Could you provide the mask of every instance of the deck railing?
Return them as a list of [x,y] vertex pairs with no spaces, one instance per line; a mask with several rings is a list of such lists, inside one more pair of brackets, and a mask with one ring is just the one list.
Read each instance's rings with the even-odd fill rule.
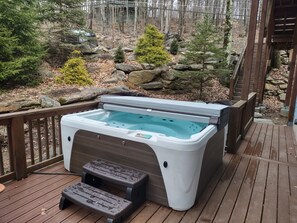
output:
[[93,101],[91,102],[80,103],[60,107],[34,110],[4,114],[0,115],[0,183],[15,179],[19,180],[26,177],[28,173],[29,173],[63,159],[62,154],[60,120],[62,115],[93,109],[98,107],[98,101]]
[[230,79],[229,94],[229,100],[232,100],[234,95],[234,92],[236,88],[239,78],[239,77],[243,70],[244,61],[244,57],[246,50],[246,44],[242,51],[240,55],[239,59],[234,69],[233,74]]
[[236,153],[239,147],[241,139],[243,139],[251,125],[253,121],[254,116],[254,112],[256,101],[256,93],[254,92],[249,94],[248,99],[247,101],[243,100],[241,100],[236,103],[231,107],[230,116],[231,117],[229,121],[228,133],[227,140],[227,152],[232,153]]
[[[88,110],[95,109],[98,105],[98,101],[79,103],[56,108],[51,108],[34,110],[4,114],[0,115],[0,183],[16,179],[18,180],[27,177],[27,174],[41,168],[52,164],[63,159],[62,154],[60,120],[62,115]],[[253,116],[256,97],[256,93],[251,93],[247,101],[242,100],[238,102],[231,107],[231,117],[229,124],[227,142],[227,151],[232,153],[236,152],[241,140],[245,135],[253,120]]]

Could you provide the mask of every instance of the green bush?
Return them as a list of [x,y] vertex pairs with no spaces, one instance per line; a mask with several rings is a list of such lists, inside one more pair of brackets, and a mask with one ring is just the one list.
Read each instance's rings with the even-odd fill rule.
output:
[[56,78],[57,83],[62,83],[72,85],[72,84],[76,84],[81,86],[90,85],[93,83],[92,79],[91,79],[86,67],[85,62],[79,55],[78,57],[78,51],[74,51],[72,54],[74,58],[70,58],[64,65],[60,70],[62,74]]
[[114,60],[115,63],[123,63],[125,61],[125,57],[124,52],[122,49],[122,46],[119,46],[116,51],[115,53]]
[[158,31],[157,27],[156,27],[152,25],[148,25],[145,29],[144,35],[140,37],[137,43],[136,47],[135,52],[137,59],[138,62],[142,63],[146,63],[153,64],[157,66],[160,66],[165,64],[169,62],[170,60],[170,56],[168,52],[166,50],[164,46],[164,35]]
[[170,52],[172,55],[176,55],[178,52],[179,45],[177,40],[175,39],[174,38],[170,46]]
[[7,86],[8,83],[14,85],[37,85],[40,79],[41,79],[37,71],[39,65],[40,65],[44,52],[42,46],[38,40],[39,36],[37,24],[37,15],[35,9],[35,5],[36,1],[24,2],[26,1],[0,1],[0,9],[1,13],[0,18],[0,86]]

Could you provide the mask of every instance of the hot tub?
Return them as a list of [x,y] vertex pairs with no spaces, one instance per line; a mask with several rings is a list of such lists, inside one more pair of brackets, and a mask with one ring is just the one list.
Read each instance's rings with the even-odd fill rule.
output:
[[149,175],[149,180],[147,192],[147,199],[168,206],[176,210],[184,211],[192,207],[196,199],[201,194],[209,180],[221,163],[225,141],[225,128],[228,120],[229,110],[227,106],[220,105],[147,98],[122,96],[101,96],[100,109],[64,116],[61,121],[62,135],[62,145],[66,170],[81,173],[82,165],[97,158],[103,159],[115,162],[141,170]]

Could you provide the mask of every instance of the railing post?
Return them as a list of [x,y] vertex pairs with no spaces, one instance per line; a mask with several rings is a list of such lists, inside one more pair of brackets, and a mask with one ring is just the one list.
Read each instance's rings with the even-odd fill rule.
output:
[[27,167],[26,160],[25,143],[24,134],[25,136],[24,127],[24,121],[23,117],[14,117],[12,119],[9,133],[11,138],[11,145],[10,145],[13,152],[14,160],[14,168],[17,180],[20,180],[27,177]]

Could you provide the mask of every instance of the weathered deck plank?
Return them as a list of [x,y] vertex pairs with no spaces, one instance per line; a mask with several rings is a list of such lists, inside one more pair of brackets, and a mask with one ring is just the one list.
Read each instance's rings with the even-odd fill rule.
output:
[[[165,222],[169,223],[176,222],[184,223],[205,222],[214,222],[218,223],[229,222],[245,222],[249,223],[272,222],[282,223],[291,222],[297,222],[297,173],[296,142],[290,127],[253,123],[239,149],[237,155],[225,154],[223,165],[216,173],[206,189],[192,208],[185,212],[179,212],[152,202],[147,201],[130,216],[125,222],[141,223],[145,222],[154,223]],[[32,222],[64,222],[101,223],[106,222],[106,218],[74,205],[62,211],[58,207],[61,191],[68,185],[81,180],[76,176],[46,175],[38,175],[34,174],[21,181],[16,181],[6,184],[6,190],[0,194],[0,222]],[[62,162],[43,170],[47,172],[65,172]]]

